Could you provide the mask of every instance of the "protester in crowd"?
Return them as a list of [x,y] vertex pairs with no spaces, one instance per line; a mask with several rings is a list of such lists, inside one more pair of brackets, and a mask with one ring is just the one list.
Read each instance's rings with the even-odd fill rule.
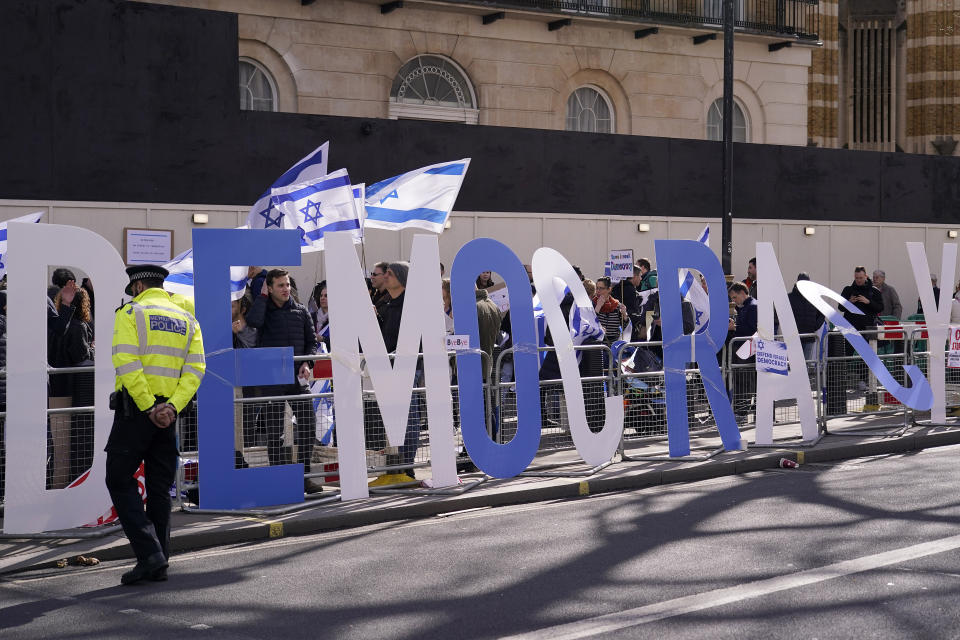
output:
[[81,288],[85,290],[88,296],[90,304],[91,318],[95,318],[95,302],[94,291],[92,281],[90,277],[84,277],[81,283]]
[[[931,273],[930,276],[933,291],[933,295],[935,303],[939,306],[940,289],[938,286],[938,279],[936,275]],[[923,314],[923,308],[921,299],[918,296],[917,314]]]
[[[452,310],[451,285],[449,278],[443,278],[441,282],[441,292],[443,304],[445,330],[447,335],[452,335],[454,332],[454,326]],[[498,327],[498,335],[499,333],[499,325]]]
[[[86,291],[77,286],[75,279],[69,279],[53,299],[58,313],[57,323],[52,342],[48,347],[51,366],[58,368],[88,366],[94,365],[94,335],[90,301]],[[91,414],[75,413],[70,415],[70,480],[75,479],[91,467],[93,459],[93,445],[94,427]],[[70,406],[77,407],[92,406],[94,401],[94,373],[90,371],[55,375],[50,375],[51,397],[70,397]]]
[[640,285],[638,289],[640,291],[644,291],[657,288],[658,287],[657,278],[657,271],[652,269],[651,262],[646,258],[640,258],[635,262],[641,271]]
[[327,282],[324,280],[314,285],[308,305],[308,309],[314,322],[318,344],[323,343],[329,353],[330,349],[329,320],[327,289]]
[[[265,405],[261,403],[241,403],[241,422],[244,446],[266,446],[266,429],[263,421],[265,410]],[[249,311],[251,304],[246,297],[231,301],[232,333],[232,344],[234,349],[253,348],[257,347],[257,330],[246,323],[245,314]],[[240,391],[241,397],[246,398],[257,397],[257,391],[256,387],[244,386]],[[242,452],[237,452],[236,460],[238,469],[248,466],[243,458]],[[185,444],[186,450],[192,450]]]
[[[385,271],[384,281],[388,299],[385,309],[381,328],[385,346],[388,353],[395,353],[399,337],[409,266],[408,262],[395,262],[389,264]],[[387,466],[404,465],[408,467],[390,477],[389,475],[384,477],[388,483],[411,481],[416,477],[412,466],[419,446],[422,410],[421,410],[422,398],[414,393],[409,407],[407,427],[403,445],[399,447],[399,461],[388,455]],[[414,386],[422,386],[423,370],[418,362]]]
[[[635,278],[630,278],[621,280],[612,286],[612,292],[622,303],[625,307],[628,318],[632,323],[634,327],[638,332],[643,325],[643,318],[642,314],[639,294],[633,282]],[[634,274],[640,270],[636,267],[634,267]]]
[[[200,327],[192,316],[173,303],[162,287],[167,270],[157,265],[139,265],[127,268],[130,281],[125,292],[134,299],[116,311],[112,343],[112,360],[117,376],[117,389],[110,402],[116,413],[106,447],[106,485],[121,524],[137,558],[136,567],[121,576],[122,585],[147,580],[166,580],[169,555],[171,500],[170,491],[177,467],[176,420],[199,386],[205,371],[204,352]],[[142,463],[145,469],[146,509],[134,474]]]
[[883,305],[879,315],[893,317],[899,320],[902,318],[902,306],[896,289],[892,286],[886,283],[885,276],[885,271],[878,269],[873,272],[873,285],[881,293],[882,305]]
[[863,314],[854,314],[844,310],[842,315],[858,332],[875,328],[877,324],[877,317],[883,308],[883,301],[880,291],[874,287],[872,282],[867,276],[865,266],[856,266],[854,274],[854,281],[841,290],[841,296],[855,305]]
[[582,272],[581,268],[577,265],[572,265],[572,267],[576,274],[582,282],[585,280],[584,274]]
[[[881,294],[868,277],[864,266],[856,266],[854,274],[854,281],[841,290],[841,296],[852,303],[863,313],[857,315],[844,309],[843,316],[856,330],[861,332],[874,330],[877,325],[877,316],[883,308],[883,303]],[[866,389],[867,368],[852,361],[853,375],[860,390]],[[845,356],[852,356],[857,354],[850,342],[845,340]],[[866,338],[871,340],[871,335]]]
[[[757,332],[758,324],[758,311],[756,300],[751,296],[745,283],[735,282],[729,286],[729,298],[736,306],[736,318],[729,320],[729,338],[750,338]],[[734,412],[738,422],[746,419],[754,400],[756,391],[756,372],[753,367],[737,369],[733,378],[733,404]],[[751,364],[755,362],[755,356],[741,358],[734,353],[733,358],[733,364]],[[744,342],[740,341],[733,343],[733,348],[738,349]]]
[[605,333],[604,342],[609,345],[620,338],[621,327],[625,325],[628,319],[626,306],[612,295],[611,282],[610,277],[604,276],[597,279],[596,284],[596,294],[592,300],[598,320]]
[[[824,323],[824,317],[800,292],[796,283],[788,296],[799,334],[810,334],[818,332]],[[800,338],[805,360],[810,361],[815,359],[817,351],[817,338],[812,336]],[[797,282],[810,280],[809,274],[802,272],[797,275]]]
[[245,295],[249,300],[251,304],[259,294],[267,275],[267,270],[257,266],[249,266],[247,276],[247,286],[245,291]]
[[757,296],[757,277],[756,258],[754,257],[748,261],[747,271],[748,275],[742,282],[747,286],[749,295],[755,299]]
[[478,319],[480,348],[488,357],[483,359],[483,378],[485,383],[489,382],[493,364],[493,351],[498,341],[502,319],[502,315],[499,308],[490,298],[486,290],[476,288],[476,307]]
[[495,285],[495,283],[492,278],[492,271],[482,271],[476,281],[476,287],[479,289],[487,289]]
[[[273,269],[268,272],[260,292],[246,316],[246,323],[258,331],[258,347],[292,347],[295,356],[315,354],[317,345],[313,321],[305,307],[292,299],[289,273],[282,269]],[[311,453],[315,439],[315,414],[310,399],[295,400],[296,395],[309,394],[309,390],[298,381],[309,378],[312,367],[311,362],[302,362],[295,370],[294,377],[286,384],[263,386],[258,389],[259,397],[287,395],[291,397],[285,401],[272,401],[267,404],[266,417],[268,458],[271,465],[290,464],[289,450],[281,447],[285,409],[285,404],[289,404],[296,418],[295,441],[297,450],[296,461],[303,464],[306,473],[310,472]],[[322,483],[308,477],[303,484],[306,492],[315,492],[322,489]]]
[[385,284],[385,272],[390,264],[384,261],[380,261],[375,264],[370,274],[370,279],[375,291],[372,298],[379,324],[380,323],[382,326],[385,308],[390,298],[387,292]]
[[960,324],[960,286],[954,293],[954,296],[952,302],[950,318],[950,324],[955,325]]
[[596,294],[596,283],[591,279],[587,278],[582,281],[582,284],[589,298],[592,300]]

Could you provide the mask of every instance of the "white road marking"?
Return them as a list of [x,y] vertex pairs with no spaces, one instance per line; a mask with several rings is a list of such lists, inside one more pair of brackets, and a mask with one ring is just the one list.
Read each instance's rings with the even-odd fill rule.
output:
[[613,632],[661,620],[791,589],[797,588],[928,556],[950,551],[960,548],[960,534],[944,538],[790,574],[730,587],[673,599],[636,608],[546,628],[528,633],[506,637],[501,640],[575,640]]

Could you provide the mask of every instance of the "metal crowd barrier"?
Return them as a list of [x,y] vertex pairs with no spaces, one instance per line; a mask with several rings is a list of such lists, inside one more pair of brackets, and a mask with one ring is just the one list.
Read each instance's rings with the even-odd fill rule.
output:
[[[705,455],[692,455],[672,458],[667,450],[638,455],[630,454],[627,450],[627,444],[642,444],[667,440],[665,377],[662,362],[663,342],[630,342],[619,351],[618,362],[620,392],[624,397],[624,428],[620,446],[621,459],[625,461],[704,461],[724,451],[723,447],[707,446],[694,446],[691,451],[708,450]],[[683,369],[686,380],[686,392],[689,430],[691,434],[704,433],[714,428],[715,423],[699,368],[695,367]]]
[[[897,437],[903,435],[909,426],[908,410],[887,391],[862,359],[839,332],[831,332],[828,337],[829,344],[826,358],[822,364],[825,396],[822,400],[823,406],[822,431],[837,436],[877,435],[876,430],[885,430],[884,436]],[[897,382],[902,384],[905,378],[903,366],[907,361],[902,342],[888,341],[885,336],[891,333],[890,329],[862,330],[860,334],[876,352],[880,343],[888,343],[878,356],[887,370]],[[855,416],[897,416],[903,416],[902,426],[892,428],[888,422],[881,425],[829,431],[829,420]]]
[[[945,380],[945,397],[948,422],[944,423],[934,423],[932,418],[918,418],[915,410],[907,409],[910,421],[913,425],[944,427],[955,427],[960,426],[960,421],[949,421],[949,417],[960,417],[960,368],[949,368],[949,342],[950,338],[948,333],[948,341],[944,348]],[[925,328],[915,328],[909,331],[906,343],[907,363],[915,365],[927,376],[930,364],[931,345]]]
[[[574,345],[573,350],[580,355],[581,371],[585,370],[591,375],[580,375],[588,426],[594,433],[602,429],[605,418],[605,398],[616,394],[618,389],[615,362],[610,348],[607,344]],[[561,379],[540,379],[541,433],[538,452],[558,451],[574,447]],[[515,380],[505,379],[504,370],[512,370],[512,357],[515,349],[509,348],[499,353],[491,376],[494,420],[491,436],[495,442],[502,444],[511,440],[517,432],[518,425]],[[613,459],[585,471],[574,470],[552,471],[556,468],[579,464],[575,462],[544,464],[529,468],[519,475],[539,477],[583,477],[591,475],[613,463]],[[538,354],[556,353],[555,347],[538,347]],[[509,361],[511,368],[504,367]]]
[[[742,430],[756,424],[756,404],[757,374],[754,355],[748,363],[736,356],[737,351],[753,338],[740,337],[732,339],[724,351],[724,366],[728,388],[738,424]],[[784,436],[773,438],[773,445],[762,445],[751,443],[751,447],[785,447],[812,446],[822,437],[824,420],[822,400],[824,393],[824,385],[822,377],[823,367],[818,333],[798,334],[805,356],[804,362],[810,390],[816,412],[818,435],[816,439],[811,441],[789,442],[799,440],[803,435]],[[773,414],[773,428],[800,425],[800,417],[796,399],[775,400]],[[775,335],[772,339],[783,342],[783,335]]]

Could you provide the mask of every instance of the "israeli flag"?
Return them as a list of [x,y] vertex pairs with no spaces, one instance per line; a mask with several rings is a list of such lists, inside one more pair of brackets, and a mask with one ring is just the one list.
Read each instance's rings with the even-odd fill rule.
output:
[[28,214],[0,223],[0,279],[6,274],[5,257],[7,253],[7,236],[8,222],[17,222],[38,223],[45,213],[44,211],[39,211]]
[[[193,252],[192,248],[175,257],[172,261],[163,265],[169,272],[163,287],[167,292],[180,294],[192,299],[194,298],[194,277]],[[230,266],[230,300],[237,300],[243,297],[247,283],[248,266]]]
[[360,224],[360,238],[363,239],[363,231],[366,217],[365,206],[365,198],[366,186],[364,182],[359,184],[353,185],[352,189],[355,202],[355,206],[359,216]]
[[453,207],[465,176],[470,160],[470,158],[428,166],[373,184],[366,188],[366,227],[393,230],[408,228],[418,228],[437,233],[441,233]]
[[312,152],[298,162],[277,179],[258,199],[249,211],[247,225],[252,229],[286,228],[291,229],[296,227],[284,226],[285,220],[283,215],[275,210],[271,200],[271,190],[309,181],[326,175],[329,143],[325,142]]
[[339,231],[351,231],[355,242],[359,244],[361,227],[355,200],[353,187],[346,169],[341,169],[323,177],[271,190],[271,199],[274,209],[283,216],[288,227],[298,229],[301,236],[301,253],[324,250],[324,233]]
[[[709,319],[709,295],[703,288],[698,278],[694,277],[693,273],[686,269],[681,269],[679,273],[681,298],[692,303],[695,313],[695,333],[701,333],[706,330]],[[709,225],[707,225],[696,240],[709,247]]]

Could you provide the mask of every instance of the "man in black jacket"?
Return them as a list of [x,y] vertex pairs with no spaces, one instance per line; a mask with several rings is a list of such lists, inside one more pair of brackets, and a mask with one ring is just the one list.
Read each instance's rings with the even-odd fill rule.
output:
[[[287,270],[273,269],[268,272],[259,294],[254,300],[246,316],[246,323],[257,330],[257,347],[293,347],[294,355],[312,355],[316,353],[316,337],[312,317],[305,307],[292,299],[290,279]],[[310,399],[298,400],[291,398],[285,401],[274,401],[267,404],[265,424],[267,432],[268,459],[271,465],[290,464],[289,450],[284,450],[281,446],[286,402],[288,402],[296,418],[295,443],[297,447],[297,462],[304,464],[305,473],[310,473],[310,461],[315,434],[315,414]],[[294,396],[310,392],[297,379],[309,377],[311,366],[310,362],[302,362],[295,370],[294,378],[288,384],[259,387],[258,393],[261,397],[285,395]],[[311,479],[305,479],[305,490],[309,492],[318,490],[323,485]]]
[[[823,326],[824,316],[801,294],[796,284],[788,296],[799,335],[815,333]],[[805,360],[809,362],[815,359],[817,351],[816,349],[817,337],[801,337],[801,342]],[[797,282],[810,280],[808,273],[802,272],[797,276]]]
[[[383,281],[388,301],[384,307],[381,329],[387,353],[396,353],[401,323],[409,265],[407,262],[393,262],[386,267]],[[411,396],[411,402],[408,412],[408,420],[404,443],[398,449],[398,460],[389,455],[387,462],[388,466],[401,465],[411,465],[407,469],[398,470],[398,474],[385,476],[387,483],[411,481],[416,477],[412,466],[416,460],[416,454],[419,447],[423,396],[415,393]],[[414,382],[415,386],[422,386],[423,374],[422,366],[418,363]]]
[[[853,283],[845,287],[841,292],[841,296],[855,305],[863,314],[853,314],[846,310],[842,311],[844,318],[859,332],[875,330],[877,325],[877,315],[883,310],[883,304],[881,292],[873,286],[872,282],[867,276],[865,266],[856,266]],[[868,368],[860,363],[851,360],[851,364],[854,368],[854,377],[860,390],[865,390]],[[845,340],[845,356],[852,356],[857,354],[850,342]],[[876,340],[875,335],[869,335],[864,338],[870,340]]]

